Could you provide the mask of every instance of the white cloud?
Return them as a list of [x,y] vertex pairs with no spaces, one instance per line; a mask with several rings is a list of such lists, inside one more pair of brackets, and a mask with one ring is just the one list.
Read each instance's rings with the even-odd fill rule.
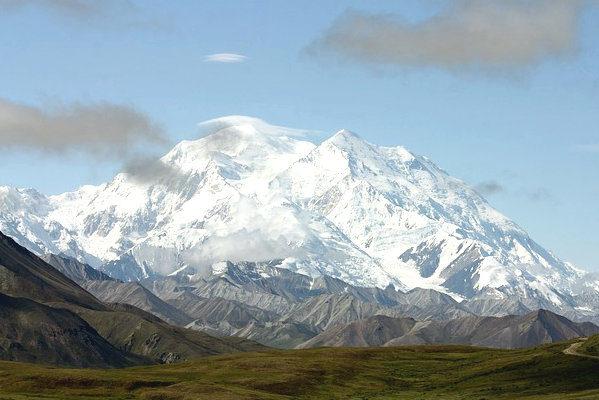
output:
[[204,57],[204,62],[232,63],[239,63],[244,61],[248,58],[243,55],[231,53],[218,53],[214,54],[211,54]]
[[198,123],[200,136],[207,136],[216,132],[234,127],[245,126],[245,125],[254,127],[263,134],[277,136],[303,137],[309,134],[316,134],[321,133],[320,131],[305,129],[298,129],[268,124],[268,123],[261,119],[253,117],[238,115],[231,115],[212,119]]
[[271,203],[269,207],[264,207],[253,199],[245,197],[240,197],[233,202],[225,219],[213,217],[204,220],[204,227],[207,231],[216,232],[204,240],[201,244],[186,250],[182,257],[184,262],[200,271],[216,262],[225,261],[238,262],[242,261],[259,262],[290,257],[299,258],[305,256],[305,250],[301,247],[310,241],[312,234],[309,228],[309,219],[304,213],[284,204]]

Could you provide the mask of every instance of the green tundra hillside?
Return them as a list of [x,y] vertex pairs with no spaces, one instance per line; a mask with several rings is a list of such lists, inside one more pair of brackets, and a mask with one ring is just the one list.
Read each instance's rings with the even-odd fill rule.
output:
[[305,350],[269,351],[208,357],[175,364],[110,370],[62,369],[7,362],[0,362],[0,399],[203,399],[493,399],[599,399],[599,361],[562,352],[577,340],[517,350],[494,350],[457,346],[436,346],[376,348],[321,348]]

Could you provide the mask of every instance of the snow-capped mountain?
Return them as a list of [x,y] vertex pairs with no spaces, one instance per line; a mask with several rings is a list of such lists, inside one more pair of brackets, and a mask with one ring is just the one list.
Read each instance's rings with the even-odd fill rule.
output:
[[523,298],[558,306],[572,303],[573,296],[599,289],[598,281],[583,281],[587,274],[562,261],[534,242],[521,228],[493,208],[474,190],[446,173],[424,157],[415,155],[402,147],[387,148],[368,143],[345,129],[318,145],[291,135],[289,129],[271,126],[258,119],[246,117],[227,117],[203,123],[213,131],[198,140],[181,142],[158,161],[137,172],[119,174],[110,182],[97,186],[85,186],[76,191],[48,197],[32,189],[0,188],[0,230],[16,239],[21,244],[38,253],[63,253],[127,279],[169,274],[191,268],[200,273],[211,273],[211,265],[221,261],[257,261],[280,260],[280,266],[311,276],[330,275],[355,285],[385,287],[391,284],[402,290],[416,287],[435,288],[459,298]]

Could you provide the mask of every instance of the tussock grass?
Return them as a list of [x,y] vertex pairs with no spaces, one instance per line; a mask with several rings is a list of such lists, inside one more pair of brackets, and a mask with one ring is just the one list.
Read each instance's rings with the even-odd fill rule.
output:
[[496,350],[459,346],[433,346],[382,348],[324,348],[304,350],[271,351],[208,357],[175,364],[114,370],[92,370],[52,368],[0,361],[0,399],[144,399],[148,400],[229,399],[465,399],[599,399],[599,361],[564,355],[561,351],[574,341],[561,343],[516,350]]

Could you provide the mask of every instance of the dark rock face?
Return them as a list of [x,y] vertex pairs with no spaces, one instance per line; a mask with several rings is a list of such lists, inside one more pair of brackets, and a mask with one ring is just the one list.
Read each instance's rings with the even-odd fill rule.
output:
[[410,261],[417,265],[422,277],[428,278],[435,272],[439,264],[443,241],[440,243],[431,244],[423,242],[415,248],[410,248],[398,257],[404,262],[408,262]]

